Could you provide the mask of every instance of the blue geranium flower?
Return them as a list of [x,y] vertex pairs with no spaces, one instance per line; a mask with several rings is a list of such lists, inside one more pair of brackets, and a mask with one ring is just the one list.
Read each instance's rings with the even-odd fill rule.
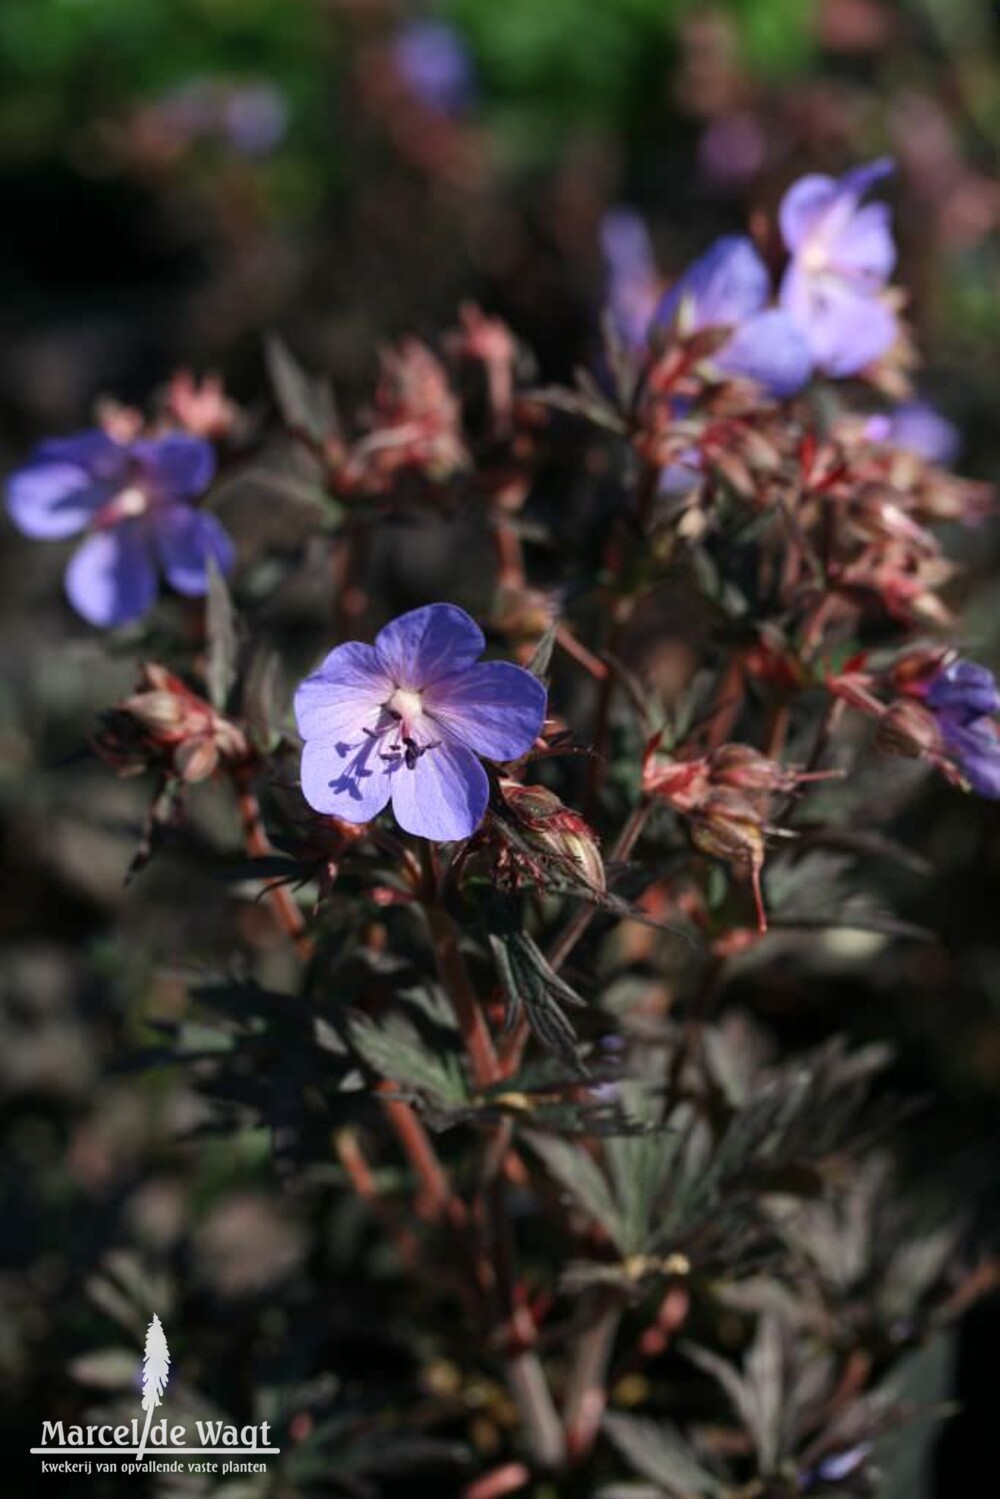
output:
[[778,396],[792,395],[811,377],[812,359],[807,343],[786,311],[769,305],[771,289],[768,271],[752,242],[744,236],[726,236],[716,241],[685,273],[662,299],[653,319],[655,327],[673,330],[685,338],[707,330],[730,330],[730,336],[703,362],[710,373],[753,380]]
[[405,614],[383,628],[372,645],[354,641],[338,646],[298,688],[294,708],[304,744],[301,772],[303,794],[313,809],[355,823],[370,821],[390,802],[399,825],[407,832],[430,839],[450,841],[470,837],[486,814],[489,782],[478,755],[501,761],[516,759],[530,748],[543,725],[546,691],[532,674],[509,662],[478,662],[485,645],[481,630],[464,611],[450,604],[434,604]]
[[66,593],[74,609],[93,626],[106,627],[127,623],[143,615],[154,603],[159,569],[178,592],[197,597],[207,592],[209,558],[225,573],[233,568],[234,546],[218,519],[192,503],[209,486],[215,471],[214,450],[205,440],[181,433],[120,443],[99,429],[41,443],[27,464],[10,476],[7,486],[7,509],[16,526],[27,536],[40,539],[63,539],[85,532],[89,533],[70,561],[65,576]]
[[1000,800],[1000,738],[994,716],[1000,709],[1000,694],[993,674],[980,664],[958,659],[941,670],[928,687],[924,701],[936,717],[945,746],[957,761],[969,785],[982,796]]

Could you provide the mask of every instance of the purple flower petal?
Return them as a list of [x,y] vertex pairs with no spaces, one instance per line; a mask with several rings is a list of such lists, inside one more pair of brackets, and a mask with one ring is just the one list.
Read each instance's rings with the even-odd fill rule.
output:
[[898,336],[898,327],[894,313],[881,299],[859,291],[836,276],[812,276],[804,274],[794,261],[785,272],[779,299],[808,343],[817,367],[832,377],[845,377],[854,374],[887,352]]
[[405,613],[384,627],[375,638],[375,649],[382,667],[398,686],[419,690],[438,679],[463,670],[477,659],[485,647],[485,639],[477,624],[464,610],[449,604],[434,604]]
[[958,660],[943,669],[932,681],[926,695],[926,703],[933,711],[954,715],[960,722],[967,722],[975,718],[994,714],[1000,711],[1000,695],[994,675],[985,667],[972,661]]
[[154,533],[164,572],[171,586],[181,594],[198,597],[205,594],[208,586],[208,558],[213,558],[220,571],[225,575],[231,571],[235,560],[235,550],[230,537],[214,514],[181,505],[170,505],[154,513],[153,521]]
[[988,799],[1000,799],[1000,740],[995,722],[991,718],[982,717],[966,723],[947,714],[940,714],[939,720],[946,745],[959,762],[962,772],[974,791]]
[[83,542],[70,561],[65,576],[65,588],[72,607],[91,624],[103,628],[126,623],[138,618],[150,608],[156,596],[156,575],[147,534],[139,522],[121,524],[113,530],[98,531]]
[[958,429],[927,402],[915,401],[900,406],[886,419],[887,429],[885,437],[877,440],[889,441],[931,463],[949,465],[955,461],[961,449],[961,437]]
[[890,157],[880,157],[845,172],[839,180],[838,186],[841,193],[853,198],[856,203],[878,182],[893,174],[895,170],[895,161]]
[[684,274],[662,300],[656,312],[655,325],[661,328],[669,327],[676,319],[680,333],[687,335],[709,328],[735,326],[764,308],[770,293],[770,281],[766,267],[751,241],[744,236],[726,236],[716,241]]
[[348,642],[331,651],[318,670],[301,683],[295,694],[294,707],[298,729],[304,739],[324,739],[339,742],[346,746],[363,744],[365,728],[375,729],[382,706],[392,694],[394,685],[381,666],[373,646],[359,642]]
[[184,434],[176,433],[158,439],[138,440],[130,445],[130,452],[143,469],[159,498],[171,500],[195,499],[207,489],[215,474],[215,454],[211,444],[200,438]]
[[857,210],[832,244],[830,251],[830,261],[838,272],[854,275],[870,281],[876,290],[885,284],[892,272],[896,259],[896,251],[891,230],[890,210],[886,204],[874,203]]
[[509,662],[481,663],[452,676],[435,682],[424,694],[423,709],[448,736],[479,754],[495,760],[515,759],[530,749],[541,729],[544,720],[547,696],[543,685],[527,671]]
[[115,441],[101,429],[89,429],[69,436],[45,439],[32,454],[32,462],[50,461],[71,464],[87,471],[91,479],[113,483],[124,483],[127,477],[129,458],[129,447]]
[[835,179],[826,175],[810,174],[796,181],[784,195],[779,208],[779,225],[786,248],[793,254],[799,250],[838,195],[838,185]]
[[401,827],[411,834],[439,841],[453,841],[469,837],[479,825],[485,813],[489,795],[489,785],[486,772],[473,753],[459,745],[442,743],[421,753],[412,768],[401,766],[393,775],[391,788],[393,812]]
[[659,280],[653,249],[648,230],[642,217],[632,210],[621,208],[606,213],[601,224],[601,245],[607,268],[606,302],[608,311],[622,340],[631,348],[641,348],[645,343],[658,298]]
[[804,386],[812,373],[812,356],[808,345],[788,314],[780,308],[766,310],[749,319],[738,328],[731,339],[713,357],[711,363],[724,374],[751,379],[780,398],[792,395]]
[[448,22],[436,20],[416,20],[403,25],[396,34],[392,49],[394,62],[411,89],[428,107],[448,115],[458,115],[474,101],[476,88],[475,75],[469,52],[460,33]]
[[92,479],[91,474],[77,464],[61,460],[47,459],[31,463],[11,475],[7,485],[7,508],[13,522],[24,535],[37,539],[56,540],[75,535],[87,525],[96,511],[113,496],[114,485]]
[[388,803],[394,775],[409,773],[399,768],[401,763],[397,758],[382,759],[383,747],[379,739],[363,736],[361,744],[350,744],[337,739],[309,739],[304,746],[301,765],[301,786],[304,797],[311,807],[324,814],[337,816],[351,823],[367,822],[379,814]]

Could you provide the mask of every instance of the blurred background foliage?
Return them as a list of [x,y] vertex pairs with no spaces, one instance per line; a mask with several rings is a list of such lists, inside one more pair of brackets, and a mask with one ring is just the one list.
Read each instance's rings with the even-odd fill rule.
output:
[[[964,431],[966,472],[998,478],[1000,283],[1000,5],[981,0],[452,0],[433,6],[357,0],[6,0],[0,6],[0,452],[6,469],[43,433],[85,426],[102,395],[141,402],[180,365],[220,369],[241,398],[261,398],[261,334],[279,327],[308,366],[328,371],[347,412],[367,395],[382,340],[447,325],[466,296],[509,318],[550,380],[593,358],[601,297],[600,217],[625,202],[648,217],[666,277],[718,232],[760,222],[792,177],[890,151],[900,164],[894,192],[903,271],[927,364],[922,387]],[[30,1493],[38,1472],[23,1450],[38,1419],[80,1409],[73,1364],[108,1342],[108,1254],[119,1279],[154,1261],[173,1265],[159,1310],[200,1333],[183,1372],[230,1410],[250,1411],[258,1385],[328,1376],[350,1409],[364,1408],[368,1375],[390,1388],[414,1375],[407,1306],[387,1280],[353,1207],[332,1215],[276,1192],[267,1140],[251,1133],[213,1143],[198,1096],[164,1070],[137,1077],[121,1059],[182,1010],[185,985],[169,966],[180,949],[212,968],[240,947],[257,978],[280,989],[285,974],[267,914],[214,878],[213,855],[233,834],[224,808],[196,801],[201,867],[169,858],[122,891],[143,797],[78,755],[94,713],[131,686],[133,659],[98,646],[60,601],[60,552],[20,541],[5,527],[0,573],[5,676],[0,695],[0,928],[4,936],[0,1085],[6,1141],[0,1164],[0,1374],[13,1492]],[[805,1011],[781,984],[780,961],[739,973],[732,994],[792,1047],[836,1028],[895,1041],[906,1088],[930,1101],[912,1129],[914,1161],[996,1230],[1000,1136],[1000,808],[933,787],[893,830],[927,859],[930,872],[889,875],[896,909],[942,933],[939,947],[891,960],[858,942],[826,950]],[[963,1403],[919,1495],[953,1499],[961,1460],[992,1472],[997,1307],[985,1304],[963,1328],[953,1385]],[[969,654],[1000,666],[996,528],[954,539],[964,570],[954,588]],[[470,554],[461,515],[381,559],[388,593],[405,602],[408,572],[439,587]],[[309,555],[268,606],[270,629],[287,642],[303,610],[320,610],[322,564]],[[262,504],[243,513],[244,530],[295,552],[294,523]],[[414,22],[446,22],[430,77],[404,46]],[[503,1400],[480,1389],[482,1450],[502,1441]],[[428,1359],[418,1376],[436,1399],[455,1376],[453,1366]],[[887,1499],[919,1499],[911,1475]]]

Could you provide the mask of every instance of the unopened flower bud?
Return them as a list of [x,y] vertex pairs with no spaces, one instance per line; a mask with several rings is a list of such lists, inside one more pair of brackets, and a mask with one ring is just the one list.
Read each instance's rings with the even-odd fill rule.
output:
[[662,750],[662,735],[658,735],[648,744],[643,760],[642,783],[644,793],[664,799],[679,811],[686,812],[698,806],[709,785],[708,761],[703,758],[684,760],[677,760]]
[[879,720],[875,731],[874,742],[877,749],[884,754],[913,758],[936,754],[941,748],[941,737],[937,722],[932,712],[915,699],[899,700],[888,707]]
[[216,712],[209,703],[190,690],[183,681],[157,663],[143,664],[138,690],[105,715],[93,742],[99,754],[123,774],[137,773],[146,768],[159,767],[189,783],[205,779],[213,773],[221,759],[239,763],[249,755],[249,747],[242,729]]
[[507,806],[513,816],[519,835],[533,852],[537,852],[542,869],[549,862],[571,869],[590,888],[604,891],[606,882],[604,867],[595,833],[578,813],[564,805],[555,794],[541,786],[525,786],[510,780],[502,780],[500,786]]
[[888,676],[895,687],[904,694],[922,697],[930,684],[954,656],[954,653],[940,648],[922,648],[909,651],[897,659],[889,669]]
[[748,866],[763,863],[764,847],[763,818],[751,800],[733,787],[719,786],[709,790],[691,821],[692,839],[701,851],[734,864]]
[[748,745],[732,743],[721,746],[709,756],[710,775],[713,785],[728,786],[745,792],[786,793],[795,788],[799,778],[795,769],[770,759]]

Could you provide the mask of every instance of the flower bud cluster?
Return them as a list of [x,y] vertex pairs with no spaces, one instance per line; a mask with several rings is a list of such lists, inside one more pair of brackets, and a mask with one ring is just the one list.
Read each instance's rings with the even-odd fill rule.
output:
[[210,777],[223,762],[234,766],[249,760],[252,752],[243,731],[188,688],[182,680],[157,663],[143,663],[137,690],[104,715],[93,742],[98,754],[123,775],[139,774],[153,767],[185,783],[194,783]]
[[581,815],[568,807],[551,791],[536,785],[526,786],[509,779],[502,779],[499,784],[504,806],[503,814],[491,817],[481,836],[491,855],[494,875],[499,883],[513,889],[527,883],[541,887],[574,883],[602,893],[606,887],[605,871],[596,835]]
[[728,742],[698,759],[676,760],[662,753],[662,736],[655,737],[646,750],[643,771],[643,787],[647,795],[663,800],[686,819],[693,843],[700,851],[723,861],[750,880],[756,904],[759,932],[767,932],[767,922],[760,882],[766,851],[766,837],[776,831],[768,821],[773,797],[790,795],[806,782],[827,778],[838,772],[804,772],[768,758],[750,746]]

